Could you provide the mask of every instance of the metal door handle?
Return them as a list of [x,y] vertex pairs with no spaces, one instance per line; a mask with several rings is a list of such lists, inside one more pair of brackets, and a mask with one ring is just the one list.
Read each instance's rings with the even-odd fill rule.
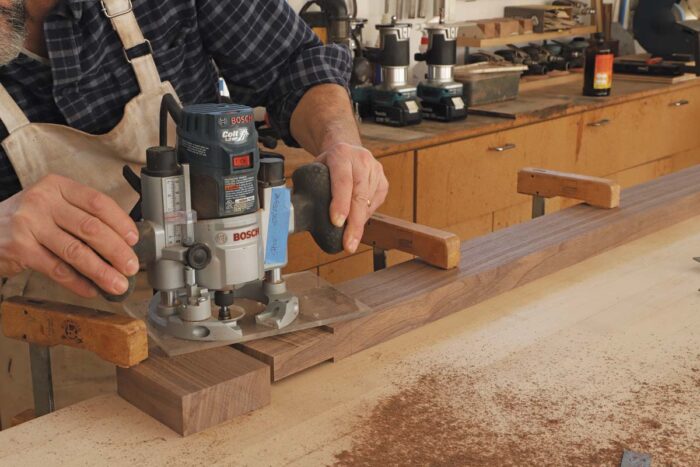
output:
[[684,99],[673,102],[673,103],[670,104],[671,107],[681,107],[686,106],[690,104],[690,101],[685,99]]
[[597,128],[606,126],[612,123],[613,122],[609,119],[603,119],[589,124],[588,126],[591,127]]
[[518,147],[514,144],[507,144],[503,146],[494,147],[490,148],[491,151],[500,152],[504,152],[515,149]]

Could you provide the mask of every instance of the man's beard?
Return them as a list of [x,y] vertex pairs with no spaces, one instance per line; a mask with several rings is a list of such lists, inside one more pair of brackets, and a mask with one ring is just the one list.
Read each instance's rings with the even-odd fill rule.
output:
[[23,46],[26,36],[24,0],[11,0],[11,5],[7,7],[0,5],[0,66],[5,65],[15,59],[19,54]]

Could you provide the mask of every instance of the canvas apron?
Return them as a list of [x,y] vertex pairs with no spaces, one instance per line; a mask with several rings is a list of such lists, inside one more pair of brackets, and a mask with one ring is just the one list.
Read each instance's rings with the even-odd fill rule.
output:
[[[10,134],[2,144],[24,188],[31,186],[48,174],[58,174],[92,187],[112,197],[126,212],[130,212],[139,197],[122,177],[122,167],[128,163],[136,170],[145,163],[146,148],[158,145],[158,121],[162,96],[167,93],[177,96],[170,82],[161,82],[152,53],[130,60],[140,88],[140,94],[126,105],[123,118],[111,132],[97,136],[61,125],[30,122],[2,85],[0,85],[0,118]],[[61,407],[114,389],[114,367],[103,362],[88,353],[62,347],[52,349],[56,405]],[[6,428],[8,418],[33,406],[27,344],[4,338],[0,332],[0,411]],[[38,273],[28,272],[8,280],[0,291],[0,298],[20,295],[36,298],[43,298],[112,311],[121,311],[105,301],[83,299],[62,288]],[[104,10],[121,40],[125,51],[147,42],[138,25],[129,0],[103,0]]]

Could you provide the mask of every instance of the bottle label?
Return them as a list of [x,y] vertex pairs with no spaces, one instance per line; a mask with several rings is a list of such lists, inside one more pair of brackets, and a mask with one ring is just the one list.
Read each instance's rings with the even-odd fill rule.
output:
[[597,90],[607,90],[612,88],[612,83],[614,59],[614,54],[605,54],[596,56],[593,88]]

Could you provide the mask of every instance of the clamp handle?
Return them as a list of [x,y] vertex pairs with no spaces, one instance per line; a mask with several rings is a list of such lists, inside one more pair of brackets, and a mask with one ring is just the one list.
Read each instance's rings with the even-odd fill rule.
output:
[[330,174],[327,166],[321,163],[315,162],[298,168],[292,175],[293,185],[292,203],[294,208],[295,232],[309,231],[316,242],[323,251],[329,254],[336,254],[343,251],[343,240],[344,228],[339,228],[333,225],[330,218],[330,206],[332,198]]

